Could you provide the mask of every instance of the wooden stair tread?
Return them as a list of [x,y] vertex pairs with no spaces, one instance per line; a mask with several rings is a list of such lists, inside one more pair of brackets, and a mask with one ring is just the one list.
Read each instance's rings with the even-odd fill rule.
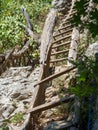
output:
[[70,29],[63,32],[59,32],[58,34],[54,35],[54,38],[61,35],[65,34],[73,30],[72,29],[71,27]]
[[54,60],[50,60],[50,63],[59,62],[64,61],[68,59],[66,56],[65,58],[55,59]]
[[66,53],[70,50],[68,49],[60,51],[52,53],[51,52],[51,56],[54,55],[64,53]]
[[65,29],[69,28],[70,26],[70,29],[72,25],[70,24],[68,25],[67,25],[58,29],[59,31]]
[[51,43],[53,44],[59,42],[68,38],[71,38],[71,35],[68,35],[64,37],[54,41],[54,42]]
[[66,41],[68,42],[63,43],[53,46],[52,45],[52,49],[62,46],[70,44],[71,41]]

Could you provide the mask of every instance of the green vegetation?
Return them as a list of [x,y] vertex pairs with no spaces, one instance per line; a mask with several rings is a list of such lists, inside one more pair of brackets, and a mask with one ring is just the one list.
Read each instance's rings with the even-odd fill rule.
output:
[[0,129],[1,130],[9,130],[9,128],[8,127],[4,127]]
[[97,91],[98,87],[98,72],[97,70],[98,66],[98,62],[93,59],[89,58],[85,56],[82,57],[84,58],[81,58],[80,62],[75,63],[75,65],[78,67],[78,71],[75,78],[73,78],[70,82],[70,86],[71,86],[70,88],[71,92],[75,94],[79,97],[81,98],[79,99],[83,99],[84,97],[87,98],[92,94],[93,94],[97,95],[98,93]]
[[25,115],[21,112],[20,112],[16,114],[11,118],[10,122],[13,123],[19,123],[23,121],[24,120],[23,116]]
[[0,52],[3,52],[4,50],[9,49],[15,46],[15,45],[19,45],[19,47],[23,43],[26,38],[25,32],[23,28],[22,24],[26,24],[25,21],[25,19],[22,13],[21,8],[22,4],[26,8],[28,13],[29,13],[31,20],[32,23],[34,27],[34,31],[37,33],[40,33],[42,29],[41,26],[41,25],[43,21],[45,16],[46,16],[47,12],[50,7],[51,0],[16,0],[0,0],[1,7],[0,8],[0,40]]
[[90,32],[92,36],[92,37],[96,37],[98,34],[98,0],[93,0],[94,6],[95,7],[90,6],[92,7],[89,7],[88,11],[86,7],[87,1],[88,0],[79,0],[81,1],[77,1],[75,4],[75,7],[73,7],[77,10],[77,14],[75,14],[73,19],[72,22],[73,22],[75,26],[79,26],[81,31],[85,30],[83,29],[88,29]]
[[[88,129],[88,127],[92,127],[87,125],[89,125],[88,122],[92,125],[93,116],[93,112],[95,104],[95,100],[98,94],[98,60],[96,60],[93,58],[89,58],[85,56],[85,52],[86,48],[84,50],[82,47],[82,55],[79,51],[79,59],[75,62],[77,63],[72,63],[75,64],[77,66],[78,70],[78,71],[75,77],[71,79],[70,84],[70,92],[76,94],[80,101],[80,113],[79,130]],[[85,4],[87,4],[87,0],[79,0],[81,1],[77,1],[75,5],[75,9],[77,10],[77,14],[75,14],[72,20],[74,26],[79,27],[80,31],[83,33],[85,29],[87,29],[89,30],[89,34],[90,38],[95,39],[92,41],[95,41],[98,37],[98,0],[93,0],[95,7],[90,7],[90,9],[93,8],[90,12],[86,10],[88,9],[86,7],[85,9]],[[87,41],[89,41],[89,37],[87,37]],[[89,45],[88,42],[87,45]],[[92,100],[94,101],[91,101]]]
[[21,112],[19,112],[15,114],[11,119],[7,119],[4,121],[4,125],[3,126],[0,130],[9,130],[9,128],[8,125],[7,127],[8,123],[19,124],[17,123],[22,123],[24,120],[24,114]]

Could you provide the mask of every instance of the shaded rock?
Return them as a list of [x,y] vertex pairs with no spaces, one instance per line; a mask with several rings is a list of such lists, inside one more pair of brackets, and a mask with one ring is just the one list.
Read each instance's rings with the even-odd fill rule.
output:
[[17,92],[13,94],[12,93],[11,98],[15,98],[19,97],[21,93]]

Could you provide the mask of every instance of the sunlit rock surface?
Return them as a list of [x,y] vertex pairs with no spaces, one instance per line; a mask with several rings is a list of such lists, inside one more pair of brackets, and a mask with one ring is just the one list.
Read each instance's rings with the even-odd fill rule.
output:
[[65,12],[68,8],[70,4],[71,0],[53,0],[52,2],[52,6],[55,8],[59,11],[64,13],[64,10]]
[[[16,113],[20,114],[18,113],[24,112],[28,109],[29,109],[31,103],[33,99],[32,100],[34,90],[34,86],[38,79],[39,72],[39,68],[36,68],[32,73],[32,69],[29,65],[28,67],[24,67],[10,68],[9,70],[2,74],[2,76],[0,78],[0,128],[2,128],[2,125],[5,124],[8,126],[9,126],[10,130],[22,130],[24,126],[26,120],[28,119],[29,115],[25,114],[23,114],[23,120],[19,121],[21,122],[15,121],[17,122],[13,121],[10,123],[5,123],[5,120],[8,119],[8,120],[15,116]],[[13,123],[14,122],[16,123]]]
[[95,57],[95,53],[98,53],[98,41],[94,43],[89,46],[86,52],[86,55],[89,57],[93,57],[91,56]]

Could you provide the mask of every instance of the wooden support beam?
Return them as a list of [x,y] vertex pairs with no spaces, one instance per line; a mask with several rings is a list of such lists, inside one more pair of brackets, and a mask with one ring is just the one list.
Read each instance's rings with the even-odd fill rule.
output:
[[47,103],[44,104],[36,107],[26,112],[28,113],[32,113],[33,114],[39,112],[45,111],[45,110],[53,108],[59,105],[61,105],[61,103],[68,103],[70,101],[74,100],[75,96],[76,95],[73,95],[69,96],[65,96],[64,98],[60,99],[58,99],[55,101]]
[[36,85],[39,85],[49,81],[53,80],[53,79],[58,77],[71,71],[75,69],[77,67],[75,66],[70,66],[70,67],[58,73],[52,75],[48,77],[47,77],[44,79],[38,82]]
[[69,52],[69,49],[67,49],[65,50],[52,53],[51,52],[51,56],[54,55],[58,54],[65,53]]
[[68,65],[72,65],[72,63],[70,61],[76,61],[77,55],[77,51],[80,40],[80,34],[78,28],[75,28],[74,26],[72,34],[72,38],[69,51],[68,57],[69,61],[68,61]]
[[71,41],[68,41],[54,46],[52,46],[52,49],[60,47],[66,45],[70,44]]
[[29,41],[27,41],[27,42],[22,48],[22,49],[17,52],[15,52],[11,55],[14,57],[20,57],[21,56],[28,51],[29,47]]

